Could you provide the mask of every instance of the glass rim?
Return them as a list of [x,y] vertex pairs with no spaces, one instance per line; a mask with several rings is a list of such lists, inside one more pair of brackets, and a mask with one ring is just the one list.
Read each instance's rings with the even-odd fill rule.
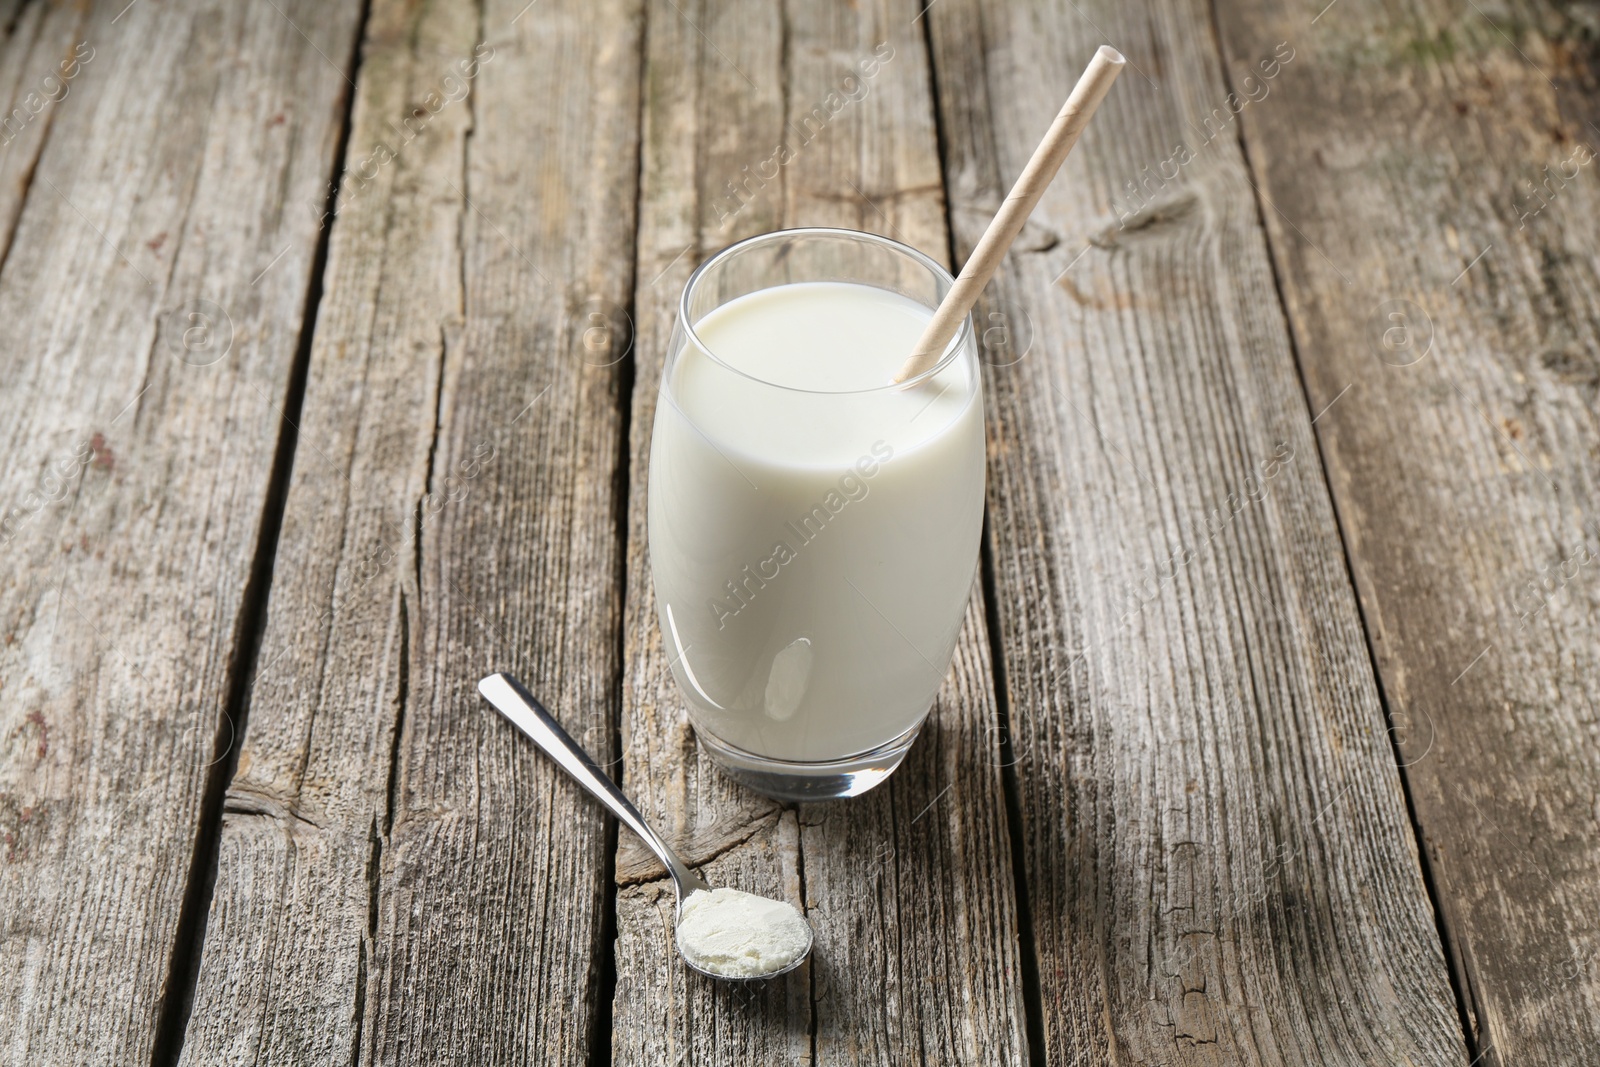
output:
[[704,272],[728,256],[749,246],[781,238],[812,236],[852,239],[885,247],[912,260],[946,283],[947,288],[954,285],[955,279],[945,267],[921,251],[902,242],[876,234],[839,227],[797,227],[770,231],[744,238],[723,248],[696,267],[687,281],[679,300],[678,315],[680,325],[691,342],[714,362],[728,371],[766,387],[792,392],[819,395],[857,395],[912,388],[929,380],[943,370],[959,356],[972,334],[971,314],[964,316],[958,331],[936,363],[925,371],[902,382],[892,382],[860,389],[835,390],[811,389],[777,383],[744,371],[723,359],[701,339],[689,317],[689,300]]

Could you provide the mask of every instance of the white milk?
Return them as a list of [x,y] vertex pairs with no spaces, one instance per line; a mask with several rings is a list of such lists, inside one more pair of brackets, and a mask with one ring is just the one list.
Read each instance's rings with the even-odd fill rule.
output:
[[919,724],[945,675],[975,573],[982,518],[985,462],[981,397],[971,345],[930,380],[911,388],[884,389],[931,316],[930,308],[888,291],[850,283],[787,284],[738,297],[700,319],[695,330],[720,363],[689,341],[669,367],[654,430],[649,488],[649,548],[665,649],[698,726],[735,747],[773,759],[808,762],[842,758],[880,746]]

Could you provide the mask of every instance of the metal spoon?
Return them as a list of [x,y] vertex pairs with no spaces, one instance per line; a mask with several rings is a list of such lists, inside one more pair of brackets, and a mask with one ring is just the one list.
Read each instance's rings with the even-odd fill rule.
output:
[[[696,890],[710,892],[712,887],[685,863],[654,831],[627,797],[535,698],[515,678],[502,672],[483,678],[477,687],[490,704],[545,752],[644,841],[669,871],[676,891],[675,923],[681,919],[684,898]],[[701,968],[685,957],[683,962],[693,970],[719,980],[772,979],[797,968],[809,956],[814,938],[805,951],[784,967],[764,974],[748,976],[728,976]]]

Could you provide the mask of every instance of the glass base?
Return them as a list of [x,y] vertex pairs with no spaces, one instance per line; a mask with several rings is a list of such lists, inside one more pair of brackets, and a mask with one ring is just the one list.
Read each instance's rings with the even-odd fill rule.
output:
[[700,744],[726,774],[746,786],[773,798],[795,802],[820,801],[860,795],[884,781],[900,765],[922,728],[925,718],[906,732],[871,750],[834,760],[815,762],[787,761],[754,754],[729,744],[696,726],[695,734]]

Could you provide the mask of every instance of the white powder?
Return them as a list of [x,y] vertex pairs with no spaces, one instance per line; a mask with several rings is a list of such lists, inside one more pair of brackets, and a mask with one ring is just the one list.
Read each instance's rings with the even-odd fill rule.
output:
[[811,946],[812,932],[806,921],[791,904],[731,889],[720,887],[709,892],[695,890],[684,900],[677,927],[677,941],[681,954],[698,968],[725,977],[754,977],[780,970],[804,956]]

